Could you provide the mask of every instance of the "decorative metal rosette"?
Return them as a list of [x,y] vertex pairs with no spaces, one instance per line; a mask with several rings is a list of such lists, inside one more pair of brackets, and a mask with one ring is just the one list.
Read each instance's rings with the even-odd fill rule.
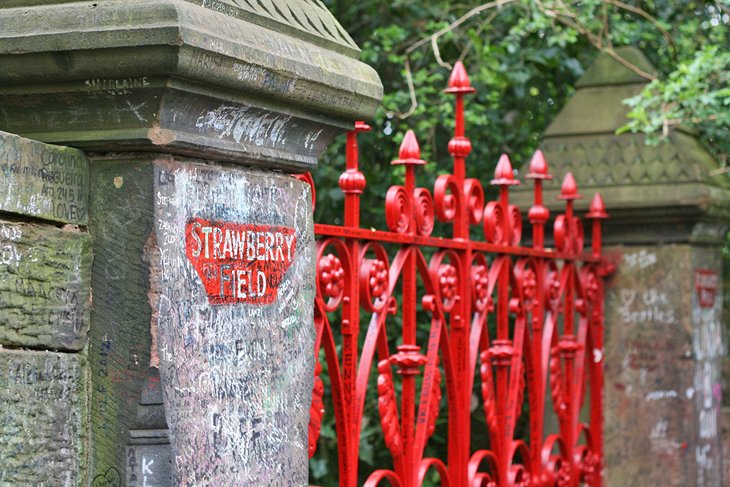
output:
[[437,253],[432,257],[429,269],[430,278],[434,286],[436,293],[442,304],[445,311],[448,312],[452,311],[460,298],[460,271],[457,266],[459,262],[457,253],[451,251],[442,251]]
[[339,258],[333,254],[329,254],[320,259],[320,269],[319,278],[320,288],[323,296],[332,299],[337,299],[341,297],[344,290],[344,281],[345,273]]
[[325,239],[317,243],[317,265],[316,270],[318,295],[322,298],[326,312],[334,311],[341,304],[346,292],[346,277],[349,272],[349,265],[348,263],[349,253],[343,241],[336,239]]
[[[359,275],[360,295],[360,305],[370,312],[382,311],[388,303],[390,271],[387,253],[381,244],[373,243],[369,243],[362,249],[361,256],[361,262]],[[364,257],[369,254],[375,254],[372,258]]]

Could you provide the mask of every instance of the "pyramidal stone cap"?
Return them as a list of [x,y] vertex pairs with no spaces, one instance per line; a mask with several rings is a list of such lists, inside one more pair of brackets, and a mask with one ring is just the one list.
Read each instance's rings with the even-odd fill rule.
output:
[[[575,182],[586,195],[600,192],[603,210],[597,211],[590,198],[574,201],[577,212],[588,211],[593,219],[608,211],[612,218],[606,222],[603,241],[607,243],[636,244],[663,242],[695,242],[723,244],[730,221],[730,178],[722,172],[718,163],[702,145],[695,134],[683,127],[673,130],[660,144],[648,145],[644,134],[616,131],[630,121],[627,116],[630,108],[623,100],[641,93],[650,81],[636,72],[656,74],[655,70],[641,51],[632,47],[619,47],[614,52],[636,68],[631,69],[605,53],[598,54],[576,85],[576,91],[544,133],[540,148],[555,179],[544,183],[545,206],[555,215],[565,210],[564,199],[573,199],[571,187]],[[511,201],[520,206],[532,204],[533,196],[531,184],[510,193]],[[523,161],[520,172],[530,177],[537,173],[534,166],[542,166],[542,161],[534,159],[528,163]],[[572,180],[566,189],[564,184],[569,173]]]
[[353,120],[371,118],[382,97],[382,85],[374,70],[358,60],[359,48],[319,0],[125,0],[83,1],[59,0],[4,0],[0,7],[0,129],[38,140],[83,148],[92,151],[151,150],[297,171],[311,168],[332,137],[351,128]]

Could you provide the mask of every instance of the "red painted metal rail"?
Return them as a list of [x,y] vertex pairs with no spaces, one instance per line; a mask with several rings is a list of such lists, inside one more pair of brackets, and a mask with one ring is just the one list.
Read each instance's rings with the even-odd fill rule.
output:
[[[584,252],[583,222],[574,215],[574,200],[580,197],[572,175],[565,176],[560,197],[565,201],[565,212],[555,218],[553,231],[554,249],[544,248],[549,212],[543,204],[542,182],[551,177],[542,154],[536,151],[526,177],[534,182],[534,203],[526,215],[533,227],[531,246],[520,246],[522,223],[521,211],[509,203],[509,190],[516,182],[508,156],[502,155],[491,183],[499,188],[499,199],[486,203],[482,183],[466,176],[465,159],[472,149],[464,128],[464,96],[474,91],[462,65],[457,63],[446,90],[456,97],[456,130],[447,148],[454,159],[453,174],[439,176],[432,191],[416,185],[417,167],[424,164],[414,132],[407,132],[394,165],[405,165],[405,183],[388,189],[385,205],[387,232],[360,228],[360,196],[367,184],[358,167],[357,133],[370,128],[359,121],[347,139],[347,166],[338,183],[345,195],[344,226],[315,224],[317,236],[316,357],[326,357],[332,402],[323,397],[322,367],[318,360],[309,432],[310,456],[315,455],[323,414],[335,415],[339,460],[339,485],[357,486],[359,449],[366,394],[376,394],[383,442],[392,455],[392,464],[371,473],[364,485],[420,486],[435,470],[442,486],[602,486],[603,362],[603,280],[607,267],[601,257],[601,220],[607,217],[600,195],[596,195],[586,216],[592,223],[592,248]],[[439,414],[448,419],[448,458],[426,458],[426,445],[435,430]],[[470,432],[474,398],[478,396],[486,425],[483,431]],[[452,236],[441,238],[432,236],[435,219],[451,224]],[[473,433],[487,437],[489,449],[474,449],[470,439]],[[483,227],[484,241],[472,241],[469,230],[474,224]],[[515,431],[521,417],[529,423],[525,438],[516,438]],[[373,369],[377,370],[377,390],[366,388]],[[549,431],[545,420],[551,416],[554,431]]]

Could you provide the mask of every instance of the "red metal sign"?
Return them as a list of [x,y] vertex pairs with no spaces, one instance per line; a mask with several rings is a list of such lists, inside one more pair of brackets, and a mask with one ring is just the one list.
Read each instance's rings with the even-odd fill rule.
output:
[[296,239],[293,228],[285,227],[235,223],[194,218],[186,225],[186,255],[195,268],[205,287],[209,302],[213,305],[244,303],[262,305],[270,304],[276,300],[278,288],[284,275],[292,263],[296,248]]
[[[546,161],[539,151],[533,156],[526,179],[534,181],[534,203],[525,214],[532,227],[532,244],[520,246],[524,213],[509,202],[509,189],[517,183],[508,156],[500,158],[492,184],[498,188],[499,199],[487,203],[481,181],[466,176],[466,159],[472,148],[464,129],[464,96],[474,91],[461,63],[457,63],[446,91],[456,96],[455,133],[447,147],[454,160],[453,173],[439,176],[432,189],[417,186],[417,169],[424,165],[415,135],[409,131],[393,164],[404,165],[405,181],[390,188],[385,199],[387,231],[360,227],[360,196],[367,182],[358,165],[357,133],[370,128],[358,121],[347,139],[347,168],[338,181],[345,196],[344,226],[316,224],[318,280],[314,314],[317,334],[315,353],[317,363],[309,432],[310,456],[315,454],[323,416],[333,414],[336,420],[340,487],[356,487],[364,463],[359,460],[366,396],[376,397],[383,439],[367,438],[388,449],[392,460],[374,471],[365,472],[365,486],[419,487],[435,475],[440,485],[456,487],[601,486],[603,462],[603,278],[611,269],[601,256],[601,221],[608,217],[600,196],[595,196],[586,217],[590,220],[591,248],[584,250],[583,222],[575,213],[574,200],[580,198],[573,175],[566,174],[559,199],[565,200],[565,212],[556,216],[553,231],[554,249],[545,248],[545,233],[550,215],[543,203],[542,182],[551,178]],[[448,451],[442,459],[427,454],[439,417],[447,419]],[[472,431],[475,391],[479,391],[483,427]],[[451,226],[451,235],[433,236],[435,219]],[[553,434],[544,424],[550,414],[559,431]],[[480,226],[484,239],[473,240],[472,226]],[[529,431],[521,437],[517,432],[520,421],[529,424]],[[368,389],[368,378],[377,373],[377,388]],[[327,362],[327,387],[322,377],[321,359]],[[471,442],[481,435],[479,448]]]
[[715,304],[715,300],[719,279],[719,275],[716,271],[705,269],[695,269],[695,287],[700,307],[706,309],[712,308]]

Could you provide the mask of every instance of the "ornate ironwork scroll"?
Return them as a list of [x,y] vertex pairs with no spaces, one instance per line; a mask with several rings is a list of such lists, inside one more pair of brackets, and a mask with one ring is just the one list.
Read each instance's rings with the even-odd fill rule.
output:
[[[526,215],[532,226],[532,245],[521,245],[523,213],[509,201],[510,187],[517,184],[508,156],[501,156],[491,183],[499,188],[498,200],[487,202],[481,181],[466,177],[465,159],[472,149],[464,127],[464,96],[474,91],[462,64],[457,62],[446,91],[456,97],[455,132],[447,148],[453,158],[453,174],[439,176],[432,189],[417,186],[417,169],[424,164],[414,132],[407,132],[394,164],[405,166],[405,181],[389,188],[384,205],[388,231],[360,228],[360,198],[367,181],[358,167],[357,134],[370,128],[360,121],[347,138],[347,166],[338,183],[345,195],[344,226],[317,224],[316,357],[326,360],[331,397],[326,399],[318,361],[310,422],[310,456],[315,454],[323,415],[335,415],[339,457],[339,485],[357,486],[359,449],[366,394],[376,395],[384,445],[390,452],[393,465],[371,472],[364,485],[420,486],[435,471],[442,486],[602,486],[603,354],[603,280],[607,267],[601,256],[601,220],[608,218],[601,197],[596,193],[587,216],[592,234],[592,247],[584,251],[584,226],[574,210],[574,200],[581,197],[571,174],[564,178],[560,199],[565,200],[565,211],[553,220],[553,248],[545,248],[545,229],[551,216],[543,204],[542,183],[551,177],[541,151],[535,152],[526,178],[534,183],[534,203]],[[448,458],[426,458],[426,446],[434,432],[439,415],[448,420]],[[470,415],[477,395],[486,422],[483,431],[471,431]],[[452,235],[439,237],[433,235],[435,219],[450,224]],[[488,449],[475,449],[470,441],[473,434],[488,437]],[[515,433],[520,418],[530,426],[522,439]],[[470,235],[473,225],[481,226],[484,239],[474,240]],[[368,378],[377,373],[377,389],[368,389]],[[554,417],[552,432],[546,425],[546,417]]]

